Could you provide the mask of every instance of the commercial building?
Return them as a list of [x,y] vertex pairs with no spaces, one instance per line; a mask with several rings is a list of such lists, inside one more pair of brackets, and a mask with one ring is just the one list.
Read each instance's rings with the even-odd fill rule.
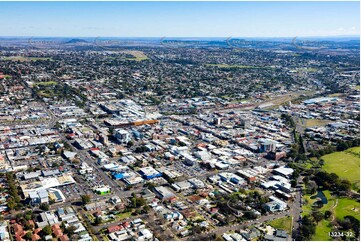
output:
[[142,175],[143,178],[148,180],[151,179],[158,177],[161,177],[162,175],[162,173],[161,173],[155,169],[151,167],[144,167],[139,170],[139,174]]

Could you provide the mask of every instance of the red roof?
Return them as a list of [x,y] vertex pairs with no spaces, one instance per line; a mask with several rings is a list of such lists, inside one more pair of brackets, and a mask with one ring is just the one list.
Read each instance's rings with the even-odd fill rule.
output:
[[108,227],[108,232],[111,233],[121,230],[121,227],[116,225],[117,226],[114,226]]

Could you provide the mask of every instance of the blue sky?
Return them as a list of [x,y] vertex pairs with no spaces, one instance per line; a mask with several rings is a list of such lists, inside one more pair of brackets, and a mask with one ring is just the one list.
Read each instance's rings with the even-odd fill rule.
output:
[[359,2],[0,2],[0,36],[40,36],[93,37],[97,36],[108,37],[227,37],[279,37],[359,35],[360,23],[360,7]]

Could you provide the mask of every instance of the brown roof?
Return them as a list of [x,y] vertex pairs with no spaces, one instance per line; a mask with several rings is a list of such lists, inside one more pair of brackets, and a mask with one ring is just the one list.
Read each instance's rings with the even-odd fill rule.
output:
[[13,226],[15,233],[18,233],[23,231],[23,227],[19,224],[15,223],[17,224],[14,224]]
[[33,234],[32,237],[32,241],[40,240],[41,238],[39,235],[35,234]]
[[108,227],[108,232],[110,233],[115,232],[121,230],[121,227],[116,225],[117,226],[114,226]]
[[193,203],[198,201],[202,199],[201,197],[197,195],[192,195],[194,196],[189,196],[188,198],[192,203],[193,201]]
[[69,239],[67,235],[62,235],[59,239],[62,241],[69,241]]

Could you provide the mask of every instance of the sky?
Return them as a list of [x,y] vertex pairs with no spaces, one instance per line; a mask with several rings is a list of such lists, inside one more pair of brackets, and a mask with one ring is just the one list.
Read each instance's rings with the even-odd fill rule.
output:
[[360,2],[0,2],[0,36],[85,37],[187,37],[268,37],[323,36],[347,36],[360,34]]

